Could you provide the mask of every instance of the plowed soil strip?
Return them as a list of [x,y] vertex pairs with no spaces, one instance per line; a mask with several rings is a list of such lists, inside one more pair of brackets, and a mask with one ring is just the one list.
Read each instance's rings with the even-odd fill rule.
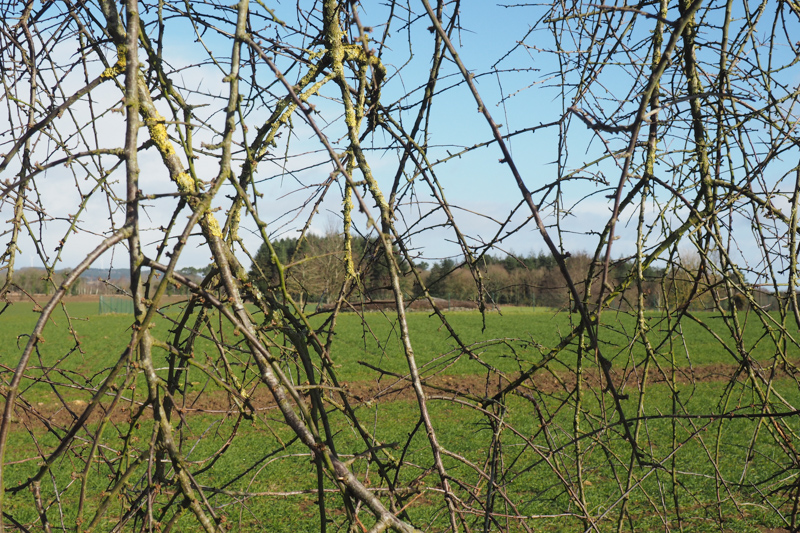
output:
[[[519,374],[506,375],[506,379],[494,374],[489,376],[471,375],[437,375],[424,379],[424,385],[429,395],[482,399],[494,396]],[[380,380],[350,382],[344,386],[352,406],[373,402],[413,401],[416,397],[408,379],[384,375]],[[74,422],[88,404],[79,400],[57,405],[40,403],[17,409],[17,417],[14,426],[19,427],[24,423],[30,427],[51,425],[62,429]],[[679,385],[698,383],[727,383],[734,379],[744,383],[748,378],[747,370],[735,365],[714,364],[675,369],[675,382]],[[189,393],[182,404],[176,407],[179,416],[191,416],[203,414],[227,414],[235,416],[240,412],[230,395],[223,391]],[[575,389],[576,375],[570,372],[552,372],[542,369],[520,386],[520,391],[529,394],[559,395],[571,393]],[[639,367],[634,371],[611,371],[619,393],[638,391],[644,377]],[[274,400],[267,387],[260,385],[250,396],[248,404],[258,411],[266,411],[277,409]],[[793,366],[753,370],[755,374],[767,379],[797,378],[799,370]],[[113,423],[129,421],[132,414],[130,401],[121,401],[109,418]],[[584,372],[584,385],[594,390],[603,390],[606,385],[600,373],[595,370]],[[651,367],[647,380],[648,385],[667,384],[670,380],[659,370]],[[110,401],[90,416],[90,423],[96,423],[103,417]],[[149,408],[143,415],[147,419],[152,416]],[[134,412],[142,404],[134,402]],[[337,392],[328,388],[325,393]]]

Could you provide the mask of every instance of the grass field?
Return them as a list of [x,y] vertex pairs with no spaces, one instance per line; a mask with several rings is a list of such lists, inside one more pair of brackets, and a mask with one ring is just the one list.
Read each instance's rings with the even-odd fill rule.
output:
[[[573,384],[578,363],[575,347],[568,348],[538,373],[548,379],[527,381],[519,394],[506,396],[501,404],[488,407],[492,417],[447,390],[483,395],[505,382],[492,368],[512,377],[534,365],[571,330],[572,316],[547,309],[508,309],[486,316],[486,328],[477,312],[453,312],[446,317],[477,357],[466,356],[437,319],[422,312],[409,313],[412,342],[422,371],[438,388],[428,389],[430,414],[445,454],[443,461],[467,508],[481,510],[490,500],[485,474],[500,449],[493,509],[506,520],[486,523],[480,513],[462,516],[472,529],[523,531],[522,521],[537,531],[582,530],[587,524],[579,516],[592,515],[601,531],[681,528],[685,531],[760,531],[786,526],[781,516],[791,512],[792,491],[782,490],[795,482],[798,467],[791,462],[791,437],[800,431],[797,414],[774,423],[756,416],[767,405],[776,412],[800,403],[797,383],[789,374],[777,374],[766,386],[756,385],[737,372],[743,350],[767,369],[775,360],[775,347],[762,324],[750,317],[741,347],[736,347],[722,319],[700,312],[696,317],[712,331],[687,318],[669,335],[668,322],[659,315],[648,316],[648,339],[659,351],[646,363],[646,351],[636,335],[634,317],[606,312],[600,338],[602,349],[618,378],[660,368],[681,378],[628,383],[621,405],[634,433],[640,455],[635,459],[609,394],[593,384],[600,372],[591,356],[581,360],[586,382],[578,392]],[[181,401],[188,415],[180,426],[179,443],[198,483],[228,524],[242,530],[319,531],[316,470],[307,449],[296,441],[243,357],[236,370],[260,408],[253,420],[241,419],[217,385],[194,367],[186,373]],[[363,319],[353,314],[340,315],[331,354],[338,376],[363,400],[354,402],[357,419],[376,443],[398,443],[379,452],[383,465],[400,485],[418,479],[417,490],[403,497],[407,519],[434,532],[448,528],[428,437],[420,427],[416,401],[408,391],[376,396],[408,371],[393,318],[372,312]],[[19,396],[51,422],[27,417],[13,425],[6,461],[6,488],[14,487],[36,473],[73,419],[66,407],[79,414],[130,340],[130,315],[97,315],[97,303],[69,303],[69,316],[56,312],[30,365]],[[92,527],[104,532],[143,504],[138,495],[155,467],[146,461],[130,468],[130,478],[111,499],[108,492],[123,471],[147,450],[155,431],[149,410],[137,407],[147,394],[143,379],[133,376],[132,387],[106,424],[94,419],[53,466],[39,487],[52,526],[73,530],[78,519],[82,481],[87,497],[79,519],[88,524],[104,501],[110,506]],[[356,427],[331,404],[330,421],[341,458],[351,458],[353,472],[368,486],[386,490],[377,464],[359,456],[365,444]],[[38,315],[28,306],[17,303],[0,316],[0,342],[4,367],[13,369]],[[29,488],[7,495],[5,511],[21,524],[36,524],[39,516]],[[218,359],[217,347],[209,340],[196,344],[194,359],[210,363]],[[342,499],[329,479],[325,505],[343,522]],[[236,360],[242,337],[225,327],[220,334],[232,361]],[[152,329],[155,337],[168,339],[172,312],[168,308]],[[176,520],[177,531],[199,530],[194,517],[188,512]],[[168,485],[153,497],[155,512],[175,493]],[[143,516],[133,513],[124,526],[133,531],[142,525]],[[285,372],[298,377],[297,361],[285,360]],[[95,438],[98,444],[91,467],[83,473]],[[157,350],[161,375],[166,375],[165,352]],[[735,413],[743,418],[714,418],[719,413]],[[798,360],[800,352],[788,349],[789,360]],[[70,323],[81,345],[77,350]],[[192,411],[193,401],[205,411]],[[166,523],[170,516],[154,519]]]
[[[480,313],[470,311],[448,313],[448,320],[464,342],[491,364],[502,370],[511,372],[540,359],[540,353],[556,345],[572,328],[578,316],[548,309],[506,308],[501,313],[487,313],[485,331]],[[75,340],[68,330],[69,322],[64,314],[55,313],[45,329],[39,351],[45,366],[66,357],[62,368],[77,371],[99,370],[114,364],[130,338],[131,317],[127,315],[99,315],[96,302],[69,303],[71,325],[80,341],[80,349],[75,349]],[[363,361],[384,365],[388,370],[402,372],[406,369],[395,319],[380,313],[368,313],[363,321],[356,314],[344,314],[339,317],[333,355],[347,379],[369,379],[373,374],[357,363]],[[669,326],[661,316],[651,315],[650,340],[660,355],[664,355],[667,339],[672,336],[677,366],[724,364],[736,364],[738,350],[721,320],[709,314],[697,313],[712,331],[727,341],[728,350],[705,328],[694,321],[684,319],[679,330],[668,336]],[[458,350],[458,346],[437,318],[424,312],[413,312],[408,315],[415,352],[421,365],[447,365],[457,354],[440,357]],[[635,317],[608,311],[604,316],[605,327],[600,329],[602,350],[616,365],[624,366],[631,361],[639,363],[645,358],[645,350],[640,342],[629,343],[635,328]],[[8,348],[7,355],[13,359],[14,347],[21,352],[38,316],[27,304],[16,304],[3,314],[0,329],[0,342]],[[743,346],[754,360],[768,360],[775,356],[775,349],[766,339],[763,325],[751,317],[747,324]],[[477,366],[461,358],[460,362],[446,371],[453,374],[472,374]],[[166,317],[155,320],[154,334],[164,335],[172,325]],[[502,343],[506,340],[517,341],[518,350],[514,354]],[[215,350],[212,344],[200,342],[201,349],[212,355]],[[226,332],[230,341],[237,342],[230,327]],[[567,358],[561,361],[569,367],[575,364]],[[165,308],[167,318],[172,314]]]

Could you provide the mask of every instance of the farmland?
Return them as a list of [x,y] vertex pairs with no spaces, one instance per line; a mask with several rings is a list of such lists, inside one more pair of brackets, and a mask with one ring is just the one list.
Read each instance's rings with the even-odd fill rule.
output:
[[[800,532],[800,115],[798,2],[654,2],[270,1],[28,0],[0,3],[0,40],[5,126],[0,128],[1,232],[0,261],[0,531],[135,532],[317,531],[321,533],[734,531],[768,533]],[[120,303],[104,309],[91,296]]]
[[[466,524],[483,525],[482,507],[491,495],[484,473],[499,452],[494,509],[495,528],[553,530],[585,528],[575,502],[582,502],[601,530],[683,527],[692,531],[757,531],[784,526],[780,516],[791,511],[789,487],[796,477],[778,433],[800,430],[796,415],[777,424],[757,417],[766,410],[786,412],[800,401],[792,365],[800,356],[795,348],[788,363],[778,359],[762,324],[750,317],[742,345],[765,380],[750,379],[738,360],[742,350],[732,345],[721,318],[699,311],[670,334],[668,321],[657,313],[647,317],[649,342],[658,349],[650,356],[635,335],[635,316],[606,312],[600,338],[640,455],[634,457],[609,393],[604,391],[599,365],[585,352],[578,358],[576,341],[554,356],[517,389],[493,403],[484,402],[522,373],[540,364],[574,327],[570,313],[547,309],[506,308],[482,318],[478,312],[452,312],[446,316],[467,349],[461,349],[438,319],[420,311],[407,315],[431,417],[444,453],[444,465],[461,484],[455,489],[473,514],[462,517]],[[318,481],[312,458],[287,426],[247,358],[238,332],[222,327],[216,341],[200,339],[174,400],[181,418],[177,423],[180,446],[196,481],[227,526],[270,530],[318,530]],[[447,516],[433,495],[441,491],[413,392],[406,379],[408,369],[393,317],[371,312],[364,316],[340,314],[330,352],[341,391],[350,399],[355,417],[344,417],[336,393],[326,393],[331,429],[338,437],[336,450],[362,482],[381,496],[391,487],[387,480],[413,489],[401,496],[409,522],[435,531],[447,528]],[[49,522],[70,529],[78,521],[103,531],[120,521],[133,530],[144,520],[139,489],[159,466],[143,459],[154,438],[153,410],[146,406],[147,386],[135,364],[130,361],[102,402],[107,409],[115,395],[120,398],[106,417],[95,416],[36,486]],[[20,390],[21,401],[9,439],[7,487],[15,487],[37,472],[125,350],[130,334],[130,315],[98,315],[96,302],[72,302],[47,325]],[[15,304],[4,312],[0,331],[5,369],[8,374],[38,316],[27,304]],[[218,381],[209,378],[209,369],[221,364],[220,345],[247,395],[253,410],[240,409]],[[7,496],[8,512],[20,523],[36,524],[40,512],[30,505],[31,487]],[[336,526],[346,513],[334,483],[325,479],[326,503]],[[151,329],[155,338],[167,338],[177,309],[167,307]],[[189,513],[154,518],[184,531],[199,527]],[[170,485],[153,492],[154,510],[176,494]],[[280,363],[289,376],[303,375],[297,359],[287,358]],[[379,450],[372,459],[364,454],[364,432]],[[156,350],[158,372],[165,380],[169,366]],[[311,318],[322,326],[324,315]]]

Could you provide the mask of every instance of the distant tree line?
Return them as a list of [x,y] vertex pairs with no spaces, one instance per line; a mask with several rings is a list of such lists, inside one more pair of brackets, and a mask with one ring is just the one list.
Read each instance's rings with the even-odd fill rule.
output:
[[[486,304],[555,307],[571,306],[569,293],[552,255],[539,252],[526,255],[514,254],[499,257],[487,254],[480,257],[471,265],[462,259],[446,258],[432,264],[421,261],[415,264],[422,286],[406,261],[401,261],[401,286],[408,299],[424,297],[423,284],[434,298],[460,300],[477,300],[479,296],[475,277],[481,277]],[[277,263],[283,268],[283,284],[288,295],[302,303],[330,303],[338,298],[337,288],[342,286],[347,266],[341,235],[330,232],[324,235],[306,234],[302,238],[286,237],[271,242],[272,252],[265,243],[259,250],[249,273],[261,291],[279,288],[281,283]],[[357,275],[358,283],[352,286],[350,295],[370,302],[390,297],[389,273],[385,256],[376,239],[354,236],[351,241],[353,267]],[[664,274],[664,269],[649,267],[643,273],[647,307],[656,308],[665,302],[660,280]],[[575,279],[583,279],[592,261],[589,254],[574,253],[566,262]],[[612,270],[614,276],[621,279],[635,266],[631,261],[622,260],[615,263]],[[624,297],[620,305],[626,306]],[[273,252],[277,262],[272,261]]]
[[[432,297],[451,300],[477,300],[479,296],[475,276],[481,277],[486,304],[565,308],[571,306],[567,289],[554,258],[548,254],[539,252],[526,255],[512,253],[502,257],[484,254],[472,266],[462,259],[446,258],[432,264],[422,261],[415,263],[420,280]],[[329,304],[337,299],[345,277],[347,262],[340,235],[330,231],[324,235],[306,234],[302,238],[286,237],[271,242],[277,261],[284,268],[284,282],[287,293],[296,301],[305,304]],[[644,304],[651,309],[659,308],[700,310],[712,308],[716,300],[724,301],[740,310],[751,305],[742,293],[725,294],[712,264],[704,264],[696,255],[678,259],[668,268],[649,267],[643,271]],[[353,236],[351,240],[352,269],[357,273],[358,283],[352,284],[346,298],[355,301],[383,301],[391,298],[390,276],[384,251],[375,238]],[[130,281],[123,270],[115,269],[111,271],[88,272],[71,285],[69,295],[115,294]],[[42,295],[53,293],[70,271],[66,269],[50,273],[42,268],[22,268],[15,275],[15,285],[11,292]],[[261,291],[280,288],[277,264],[271,260],[268,245],[261,245],[249,274]],[[402,290],[409,300],[424,297],[424,291],[407,261],[400,260]],[[579,251],[568,258],[567,265],[573,279],[585,279],[593,258]],[[213,271],[213,264],[202,267],[184,267],[178,272],[198,283]],[[634,262],[622,259],[612,266],[613,280],[622,280],[635,266]],[[779,302],[772,292],[756,289],[757,305],[769,308]],[[617,306],[624,309],[633,305],[624,292]],[[185,293],[186,289],[176,284],[168,287],[167,294]],[[596,293],[600,282],[595,278],[590,293]],[[634,286],[627,289],[634,298]]]
[[[69,269],[53,272],[51,273],[42,268],[26,267],[15,272],[14,283],[11,289],[11,293],[24,293],[41,295],[54,293],[67,275],[71,272]],[[87,292],[91,289],[85,279],[79,278],[70,287],[69,294],[73,295],[84,294],[101,294],[101,292]]]
[[[89,269],[71,284],[68,293],[70,295],[104,295],[117,294],[129,287],[130,281],[129,271],[125,269]],[[13,294],[49,295],[55,292],[72,270],[68,269],[49,271],[43,268],[27,267],[15,272],[14,283],[9,292]],[[199,283],[211,270],[212,265],[201,268],[193,267],[185,267],[179,270],[181,274]],[[168,285],[167,295],[186,293],[186,289],[176,284]]]
[[[486,298],[490,303],[509,305],[563,308],[572,305],[567,287],[552,255],[541,252],[524,255],[512,253],[502,257],[485,254],[477,262],[476,268],[482,278]],[[476,286],[467,264],[463,261],[459,263],[452,259],[445,259],[433,265],[427,278],[430,292],[434,296],[462,299],[472,299],[477,297]],[[664,270],[650,267],[643,272],[646,303],[650,307],[658,307],[663,302],[658,281]],[[583,251],[571,255],[566,262],[573,279],[585,279],[593,259]],[[634,266],[632,262],[621,260],[612,265],[612,274],[615,279],[623,279]],[[594,280],[591,292],[596,293],[599,278]],[[623,297],[621,305],[626,305]]]
[[[296,301],[302,303],[329,303],[337,299],[348,268],[348,256],[343,248],[341,235],[329,231],[325,235],[307,234],[301,238],[287,237],[271,242],[272,250],[264,243],[258,251],[250,271],[250,275],[260,291],[277,290],[280,295],[283,290]],[[368,300],[390,299],[392,293],[387,258],[377,239],[354,235],[350,240],[350,266],[357,275],[358,282],[350,288]],[[398,258],[402,274],[401,285],[406,294],[420,291],[414,282],[410,267],[406,261]],[[283,269],[283,281],[281,278],[278,265]],[[423,268],[428,264],[420,264]]]

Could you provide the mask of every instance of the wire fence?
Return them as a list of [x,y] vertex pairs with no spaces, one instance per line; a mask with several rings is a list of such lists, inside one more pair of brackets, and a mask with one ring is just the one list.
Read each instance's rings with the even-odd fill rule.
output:
[[98,313],[102,315],[105,314],[133,314],[133,301],[130,297],[122,295],[99,295],[99,302]]

